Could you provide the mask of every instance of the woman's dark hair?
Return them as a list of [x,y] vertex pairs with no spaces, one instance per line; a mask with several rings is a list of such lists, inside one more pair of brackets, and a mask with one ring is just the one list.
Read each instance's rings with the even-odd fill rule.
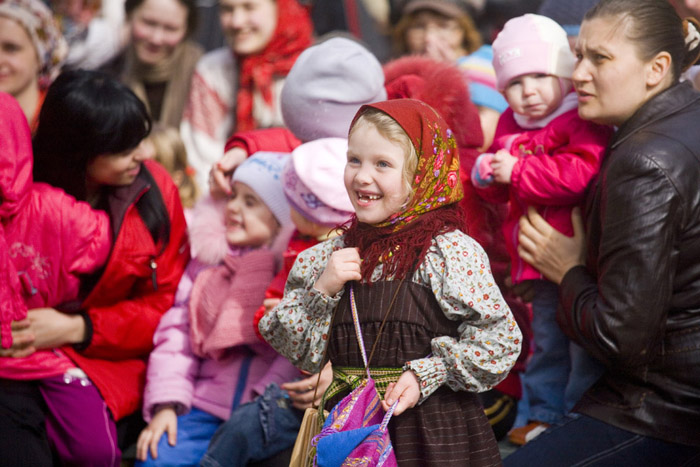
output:
[[664,51],[670,53],[672,60],[672,75],[674,82],[678,80],[680,74],[696,61],[700,52],[700,44],[693,44],[690,50],[684,41],[687,33],[688,22],[680,18],[671,4],[666,0],[601,0],[586,13],[583,21],[603,17],[617,17],[621,20],[628,22],[626,30],[626,37],[635,43],[639,56],[643,60],[649,60],[659,53]]
[[[39,123],[33,139],[34,161],[34,181],[43,182],[62,189],[79,200],[86,200],[87,164],[99,155],[118,154],[136,148],[150,132],[152,124],[149,114],[144,104],[130,89],[113,78],[101,72],[84,70],[72,70],[61,73],[49,88],[39,115]],[[136,203],[139,212],[156,242],[161,240],[166,244],[169,236],[169,217],[159,189],[155,183],[151,183],[151,187]]]
[[[198,26],[198,11],[196,3],[196,0],[175,0],[185,7],[187,11],[186,28],[186,36],[189,37],[193,34]],[[142,4],[143,4],[145,0],[126,0],[124,5],[126,16],[130,17],[134,10]]]

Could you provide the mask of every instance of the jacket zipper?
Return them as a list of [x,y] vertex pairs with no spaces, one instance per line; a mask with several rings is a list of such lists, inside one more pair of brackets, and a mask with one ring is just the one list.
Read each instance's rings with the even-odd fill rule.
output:
[[157,282],[157,264],[155,260],[155,257],[151,257],[150,262],[149,264],[151,269],[151,273],[152,283],[154,291],[158,291]]

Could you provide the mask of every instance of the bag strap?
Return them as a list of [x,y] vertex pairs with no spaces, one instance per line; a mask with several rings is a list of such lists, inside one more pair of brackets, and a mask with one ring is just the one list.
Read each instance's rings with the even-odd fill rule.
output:
[[236,410],[240,404],[247,383],[249,372],[253,357],[254,356],[251,350],[246,346],[247,354],[244,359],[239,370],[239,374],[237,384],[234,395],[231,412],[232,411]]
[[371,378],[369,367],[369,363],[370,363],[375,351],[381,335],[390,313],[397,298],[403,282],[403,278],[393,295],[378,331],[377,336],[370,352],[369,358],[367,357],[359,321],[359,317],[354,294],[354,288],[350,284],[350,298],[353,321],[358,342],[361,351],[368,379]]

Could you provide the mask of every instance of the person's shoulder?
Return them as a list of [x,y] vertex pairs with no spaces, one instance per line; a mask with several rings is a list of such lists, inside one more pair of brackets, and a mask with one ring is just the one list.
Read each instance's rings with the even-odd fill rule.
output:
[[235,62],[235,58],[232,52],[228,47],[224,46],[210,51],[201,56],[197,64],[197,68],[200,70],[206,70],[213,67],[218,68],[225,68],[234,66]]
[[438,235],[433,238],[433,244],[436,250],[446,257],[455,255],[460,256],[466,256],[473,253],[483,254],[483,248],[477,241],[461,230],[456,229]]

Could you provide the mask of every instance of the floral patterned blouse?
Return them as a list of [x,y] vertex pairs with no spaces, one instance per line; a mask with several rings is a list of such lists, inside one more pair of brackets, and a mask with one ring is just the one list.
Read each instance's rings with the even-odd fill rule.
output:
[[[443,336],[432,340],[432,354],[418,360],[407,362],[404,368],[413,370],[420,381],[422,401],[444,383],[453,390],[481,392],[489,389],[501,381],[513,366],[520,352],[522,336],[511,312],[494,281],[487,256],[479,244],[461,231],[453,231],[436,237],[422,263],[412,277],[414,282],[431,288],[443,312],[448,319],[459,321],[459,339]],[[301,253],[289,274],[283,299],[277,307],[263,317],[259,324],[259,331],[273,347],[300,368],[309,371],[318,371],[326,344],[332,312],[337,305],[344,291],[330,297],[312,287],[323,271],[332,252],[344,248],[343,236],[319,244]],[[381,263],[373,273],[373,280],[380,275]]]

